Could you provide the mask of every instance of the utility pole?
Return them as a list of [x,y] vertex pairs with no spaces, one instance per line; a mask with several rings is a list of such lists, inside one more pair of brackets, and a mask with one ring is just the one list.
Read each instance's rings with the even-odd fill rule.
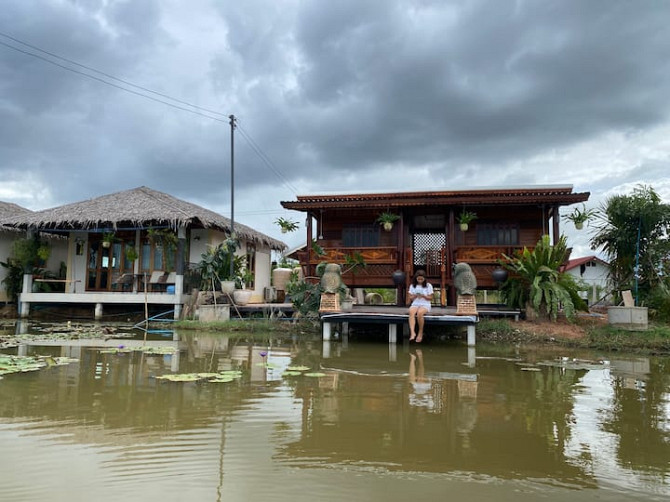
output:
[[[230,115],[229,118],[230,120],[231,134],[230,138],[231,142],[231,217],[230,234],[230,238],[234,238],[234,137],[235,123],[236,119],[234,115]],[[234,254],[235,253],[231,254],[230,267],[230,274],[232,278],[234,271]]]

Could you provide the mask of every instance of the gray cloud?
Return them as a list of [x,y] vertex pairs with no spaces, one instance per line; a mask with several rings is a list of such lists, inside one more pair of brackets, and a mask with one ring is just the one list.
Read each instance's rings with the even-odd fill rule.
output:
[[[40,199],[28,198],[29,185],[8,200],[34,209],[69,202],[143,184],[224,211],[229,203],[229,129],[226,116],[233,112],[241,122],[236,137],[236,188],[240,190],[239,213],[244,222],[272,234],[272,207],[281,215],[279,200],[294,197],[295,191],[380,190],[442,186],[453,188],[476,185],[572,183],[595,197],[639,180],[668,186],[667,151],[670,37],[664,24],[670,16],[670,4],[663,2],[595,1],[353,1],[222,2],[212,1],[74,2],[8,0],[0,13],[0,31],[35,46],[128,81],[220,113],[216,121],[119,90],[0,45],[0,153],[2,178],[16,186],[40,183]],[[0,36],[0,42],[80,71],[84,70]]]

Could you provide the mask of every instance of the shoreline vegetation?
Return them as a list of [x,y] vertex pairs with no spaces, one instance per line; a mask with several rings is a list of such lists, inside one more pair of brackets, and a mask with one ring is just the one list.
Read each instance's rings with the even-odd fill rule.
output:
[[[514,321],[510,319],[482,319],[477,325],[477,343],[496,344],[539,345],[548,345],[579,348],[585,348],[615,352],[622,351],[647,354],[670,355],[670,326],[662,324],[651,324],[646,331],[635,331],[616,328],[609,325],[599,317],[594,319],[579,319],[573,322],[562,319],[555,321]],[[292,333],[300,335],[320,335],[320,327],[318,323],[310,320],[290,321],[278,321],[266,319],[256,320],[236,320],[201,323],[197,321],[179,321],[175,323],[175,328],[187,330],[204,330],[214,332],[235,332],[254,333],[269,332]],[[433,328],[427,331],[427,340],[430,344],[431,335],[437,335]],[[446,334],[453,336],[461,336],[455,329]],[[442,339],[443,332],[438,335]]]

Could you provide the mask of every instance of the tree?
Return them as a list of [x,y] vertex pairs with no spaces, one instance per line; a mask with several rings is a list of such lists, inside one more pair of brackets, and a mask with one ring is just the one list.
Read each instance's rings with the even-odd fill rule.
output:
[[595,222],[596,233],[591,240],[592,249],[602,248],[610,263],[610,278],[616,290],[633,289],[645,300],[660,280],[658,268],[668,257],[670,250],[670,206],[662,203],[660,198],[651,186],[638,185],[630,195],[615,195],[606,200],[602,205]]
[[501,265],[513,273],[500,289],[508,305],[517,308],[525,308],[527,317],[531,318],[538,316],[555,320],[561,307],[564,311],[567,318],[573,318],[576,310],[585,310],[586,306],[583,300],[578,296],[579,287],[570,274],[560,272],[560,267],[567,261],[569,254],[565,236],[561,236],[556,246],[551,246],[549,235],[544,235],[533,250],[525,248],[511,257],[505,255]]

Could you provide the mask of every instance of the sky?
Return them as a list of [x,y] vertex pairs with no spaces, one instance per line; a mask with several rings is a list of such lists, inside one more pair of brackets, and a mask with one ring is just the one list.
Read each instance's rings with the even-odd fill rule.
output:
[[[639,183],[652,186],[667,204],[670,196],[670,2],[646,0],[471,0],[244,0],[3,0],[0,20],[0,200],[39,210],[145,185],[229,216],[231,209],[231,133],[228,115],[238,118],[234,141],[234,219],[293,246],[305,241],[304,230],[282,235],[274,222],[279,216],[301,222],[303,214],[284,210],[279,203],[301,195],[346,192],[378,192],[573,184],[575,192],[592,192],[587,207],[597,207],[614,194],[630,193]],[[575,257],[589,254],[590,229],[576,231],[568,221],[560,223]]]

